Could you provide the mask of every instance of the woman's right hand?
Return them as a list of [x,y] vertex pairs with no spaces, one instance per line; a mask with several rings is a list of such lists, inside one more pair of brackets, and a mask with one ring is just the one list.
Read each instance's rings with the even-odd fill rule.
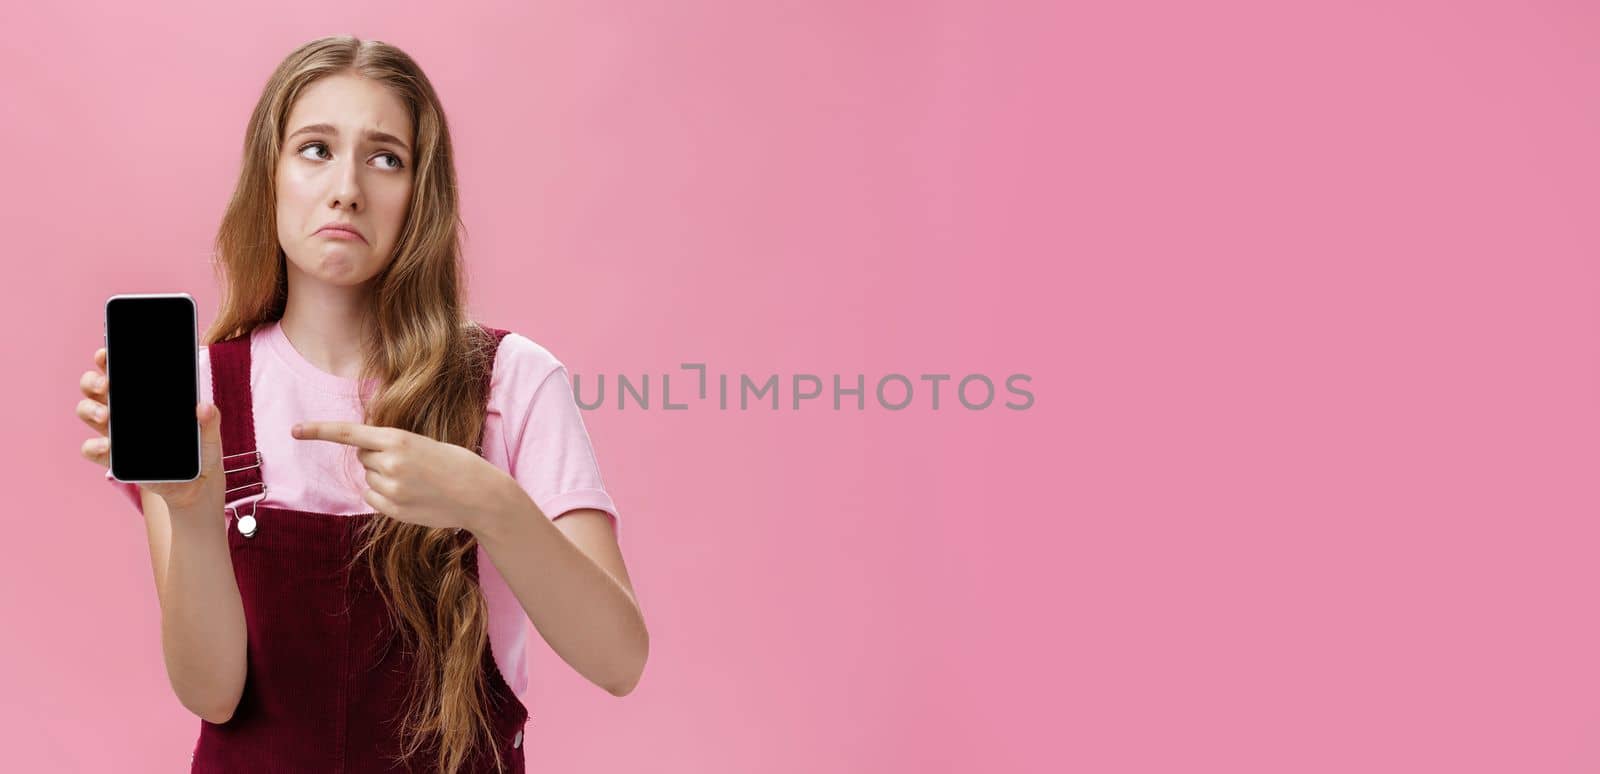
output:
[[[178,514],[204,514],[214,517],[221,514],[224,506],[225,478],[221,466],[220,413],[214,404],[202,401],[196,404],[196,418],[201,422],[201,475],[191,482],[138,483],[141,488],[163,498],[176,519]],[[106,368],[107,350],[103,346],[94,353],[95,368],[84,372],[80,380],[80,389],[85,397],[77,403],[76,415],[99,435],[83,441],[81,453],[86,459],[108,468],[110,461],[108,429],[109,413],[109,382]]]

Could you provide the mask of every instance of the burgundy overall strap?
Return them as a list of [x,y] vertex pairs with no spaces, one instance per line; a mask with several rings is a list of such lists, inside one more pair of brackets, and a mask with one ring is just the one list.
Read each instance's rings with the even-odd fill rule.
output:
[[[485,415],[491,394],[494,365],[497,359],[498,348],[505,336],[509,334],[509,330],[495,328],[479,324],[480,329],[485,333],[487,337],[485,346],[489,347],[489,366],[484,372],[480,386],[481,400],[485,408]],[[475,452],[480,456],[484,455],[481,434]]]
[[[492,392],[492,379],[499,346],[510,331],[486,326],[480,326],[490,337],[489,345],[491,354],[488,367],[484,373],[480,388],[486,416],[488,403]],[[479,576],[476,551],[469,551],[466,556],[466,569],[469,576],[476,580]],[[484,454],[481,434],[475,451],[481,456]],[[471,535],[462,529],[461,536],[465,539],[470,539]]]
[[261,460],[256,444],[250,383],[251,363],[251,334],[247,332],[238,337],[208,345],[213,381],[213,400],[221,414],[222,465],[226,476],[225,502],[230,502],[266,492],[261,473]]

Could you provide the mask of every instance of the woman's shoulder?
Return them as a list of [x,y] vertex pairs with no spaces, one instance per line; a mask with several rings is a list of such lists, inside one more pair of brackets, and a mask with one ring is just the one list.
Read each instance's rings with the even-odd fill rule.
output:
[[501,328],[506,331],[499,343],[494,363],[492,389],[496,393],[507,395],[520,395],[524,401],[552,374],[565,368],[564,363],[547,347],[525,334]]

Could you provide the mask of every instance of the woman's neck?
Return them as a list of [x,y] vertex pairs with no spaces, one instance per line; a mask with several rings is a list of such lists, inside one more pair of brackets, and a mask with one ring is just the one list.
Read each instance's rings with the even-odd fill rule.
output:
[[344,378],[356,378],[363,364],[364,354],[362,350],[365,331],[371,322],[371,306],[363,287],[336,286],[314,282],[295,283],[291,281],[281,326],[285,335],[298,352],[319,369]]

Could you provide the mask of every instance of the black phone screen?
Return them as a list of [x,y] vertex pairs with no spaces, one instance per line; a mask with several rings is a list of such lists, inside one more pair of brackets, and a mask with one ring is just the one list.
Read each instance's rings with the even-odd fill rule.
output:
[[200,430],[195,411],[199,398],[197,372],[197,318],[194,300],[186,294],[116,295],[106,301],[106,334],[111,476],[123,482],[189,481],[198,477],[200,470]]

